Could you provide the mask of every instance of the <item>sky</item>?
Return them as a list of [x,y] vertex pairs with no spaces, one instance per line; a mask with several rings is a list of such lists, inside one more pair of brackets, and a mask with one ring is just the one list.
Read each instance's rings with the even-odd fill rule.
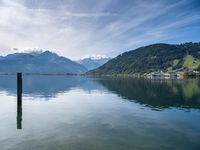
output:
[[16,52],[36,50],[49,50],[74,60],[89,56],[102,56],[113,57],[118,55],[123,52],[147,45],[157,43],[169,43],[200,42],[200,0],[0,0],[0,55],[4,55]]

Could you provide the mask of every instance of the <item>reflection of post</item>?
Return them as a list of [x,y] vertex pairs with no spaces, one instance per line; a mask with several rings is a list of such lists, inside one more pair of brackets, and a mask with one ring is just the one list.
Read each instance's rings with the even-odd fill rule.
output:
[[19,103],[18,101],[17,106],[17,129],[22,129],[22,103]]
[[17,73],[17,129],[22,129],[22,73]]

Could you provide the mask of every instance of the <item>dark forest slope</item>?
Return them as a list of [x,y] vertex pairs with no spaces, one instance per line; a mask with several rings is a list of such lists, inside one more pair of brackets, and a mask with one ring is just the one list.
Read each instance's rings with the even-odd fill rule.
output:
[[87,73],[92,74],[121,74],[142,73],[146,73],[154,71],[175,71],[179,69],[184,69],[188,71],[195,70],[199,70],[200,68],[200,43],[185,43],[183,44],[176,45],[166,44],[155,44],[139,48],[138,49],[127,52],[126,52],[107,62],[107,63],[100,67],[96,69],[89,72]]

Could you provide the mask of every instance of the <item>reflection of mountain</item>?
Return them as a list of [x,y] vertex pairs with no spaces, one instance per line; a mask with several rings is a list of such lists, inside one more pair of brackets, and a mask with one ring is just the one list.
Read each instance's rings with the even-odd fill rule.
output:
[[[83,90],[87,92],[96,91],[104,92],[107,88],[110,92],[115,93],[120,96],[132,102],[136,102],[151,107],[162,108],[171,107],[196,108],[200,108],[200,81],[196,80],[150,80],[144,79],[122,78],[100,78],[96,79],[84,77],[76,76],[58,76],[36,75],[27,76],[23,75],[23,96],[47,98],[47,100],[52,97],[56,97],[57,93],[65,93],[69,91],[74,88]],[[2,75],[0,77],[0,91],[6,91],[10,95],[16,95],[16,76]]]
[[[90,91],[99,89],[103,90],[103,87],[96,82],[92,81],[94,80],[90,78],[81,77],[69,76],[54,76],[38,75],[25,76],[25,74],[23,77],[23,94],[26,95],[33,97],[42,97],[47,98],[54,97],[57,95],[55,94],[66,92],[72,89],[73,88],[79,88],[86,91],[90,92]],[[0,91],[4,90],[5,91],[12,95],[16,95],[16,78],[15,76],[11,76],[1,75],[0,78]]]
[[167,80],[163,81],[159,80],[134,79],[129,78],[108,78],[110,79],[101,80],[97,80],[109,90],[128,100],[140,103],[152,107],[173,107],[194,108],[200,108],[200,82],[196,80]]

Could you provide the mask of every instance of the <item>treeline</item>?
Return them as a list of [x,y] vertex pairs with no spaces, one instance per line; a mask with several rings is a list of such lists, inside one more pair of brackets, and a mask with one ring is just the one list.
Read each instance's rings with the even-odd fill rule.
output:
[[[200,63],[200,42],[196,43],[187,43],[174,45],[170,44],[155,44],[143,47],[133,50],[126,52],[107,62],[107,63],[100,67],[92,71],[88,72],[90,74],[123,74],[142,73],[146,73],[163,70],[164,71],[175,71],[180,69],[184,69],[187,71],[196,70],[200,70],[200,65],[196,67],[197,64],[194,63]],[[187,55],[192,56],[186,60],[186,56],[189,56]]]

